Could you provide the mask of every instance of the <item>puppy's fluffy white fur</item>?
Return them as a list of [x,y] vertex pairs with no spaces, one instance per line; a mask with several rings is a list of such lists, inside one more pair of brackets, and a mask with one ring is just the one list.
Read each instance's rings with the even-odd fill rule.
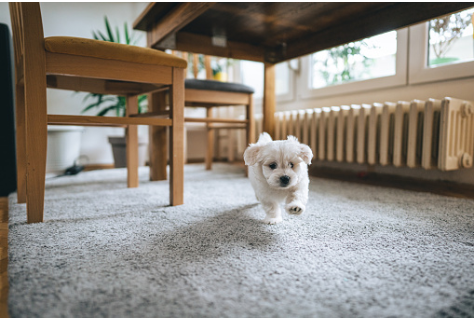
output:
[[249,166],[249,178],[256,195],[258,201],[260,201],[266,214],[264,222],[268,224],[276,224],[282,221],[282,215],[280,207],[281,203],[285,202],[285,210],[290,214],[294,214],[298,215],[304,212],[308,197],[308,187],[309,183],[308,170],[308,166],[311,162],[313,155],[311,149],[306,145],[299,143],[296,137],[289,135],[287,140],[283,140],[273,141],[269,134],[262,132],[256,144],[252,144],[245,150],[244,155],[245,164]]

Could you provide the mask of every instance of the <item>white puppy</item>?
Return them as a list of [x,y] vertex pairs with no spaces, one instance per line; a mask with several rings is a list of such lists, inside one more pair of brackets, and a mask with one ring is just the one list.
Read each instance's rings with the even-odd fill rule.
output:
[[296,137],[289,135],[287,140],[283,140],[273,141],[269,134],[262,133],[257,143],[251,145],[245,150],[244,155],[245,164],[249,166],[249,178],[256,195],[258,201],[260,201],[266,213],[264,222],[270,224],[276,224],[282,221],[282,217],[280,208],[280,204],[285,201],[285,209],[288,213],[298,215],[302,213],[305,209],[308,197],[308,187],[309,183],[308,170],[308,166],[311,162],[313,155],[311,149],[306,145],[299,143]]

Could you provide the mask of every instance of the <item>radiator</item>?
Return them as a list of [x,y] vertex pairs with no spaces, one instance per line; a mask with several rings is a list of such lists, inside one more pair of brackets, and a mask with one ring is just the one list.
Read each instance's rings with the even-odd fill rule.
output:
[[[441,100],[436,99],[404,101],[332,107],[280,112],[275,112],[275,139],[286,139],[286,135],[294,135],[302,142],[310,146],[313,151],[314,160],[388,166],[433,169],[446,171],[472,167],[474,140],[474,107],[473,102],[447,97]],[[256,114],[256,138],[262,131],[262,117]]]

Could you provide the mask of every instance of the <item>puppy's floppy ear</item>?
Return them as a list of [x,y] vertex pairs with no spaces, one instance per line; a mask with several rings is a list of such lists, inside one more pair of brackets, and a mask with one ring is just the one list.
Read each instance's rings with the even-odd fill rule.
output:
[[287,137],[288,142],[289,141],[296,142],[298,145],[298,157],[300,157],[305,163],[309,165],[311,162],[313,155],[312,150],[308,146],[304,144],[300,144],[295,136],[289,135]]
[[264,132],[259,136],[259,138],[256,144],[250,144],[250,146],[245,150],[244,155],[244,160],[246,165],[251,166],[255,165],[259,160],[259,151],[261,150],[262,146],[270,142],[272,142],[272,138],[271,137],[268,133]]
[[261,146],[257,143],[258,144],[252,144],[245,150],[244,155],[244,160],[246,165],[251,166],[255,165],[258,162],[259,152],[261,150]]
[[312,151],[309,146],[308,146],[304,144],[300,144],[299,147],[300,147],[298,155],[307,165],[311,164],[311,162],[313,155]]

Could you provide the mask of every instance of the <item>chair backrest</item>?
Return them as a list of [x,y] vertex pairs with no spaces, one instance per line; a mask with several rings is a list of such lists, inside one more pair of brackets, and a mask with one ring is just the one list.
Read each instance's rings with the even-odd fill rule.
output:
[[[191,54],[193,59],[193,73],[192,71],[195,80],[198,76],[199,54],[194,53],[182,52],[174,51],[173,49],[172,53],[173,55],[178,56],[186,60],[188,60],[188,55]],[[211,66],[211,56],[205,55],[204,56],[204,65],[206,73],[206,79],[211,80],[213,79],[213,74]]]
[[25,51],[33,58],[39,58],[40,61],[44,60],[44,37],[41,13],[39,3],[30,3],[26,2],[14,3],[9,2],[9,5],[12,27],[16,69],[18,69],[19,65],[21,70]]
[[[211,66],[211,57],[207,55],[204,55],[204,65],[206,72],[206,79],[213,79],[213,74]],[[193,72],[194,78],[197,78],[198,74],[199,55],[197,54],[193,54]]]

